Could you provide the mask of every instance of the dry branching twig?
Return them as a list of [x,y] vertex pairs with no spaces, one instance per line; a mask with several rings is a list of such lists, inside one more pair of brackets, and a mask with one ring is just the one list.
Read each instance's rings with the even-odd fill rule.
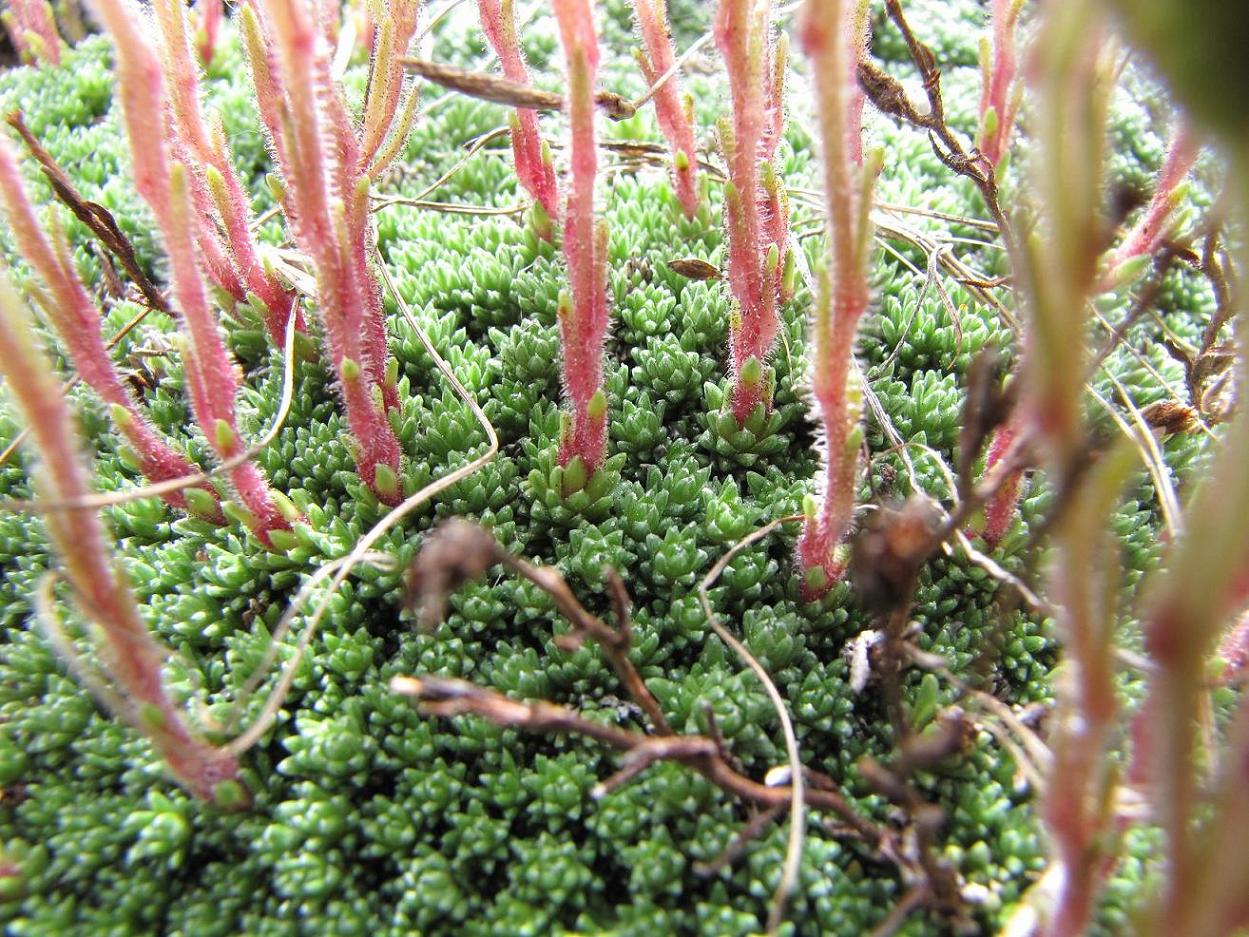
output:
[[[659,760],[683,763],[741,800],[767,809],[792,803],[793,785],[772,786],[749,779],[732,764],[721,739],[711,736],[674,734],[658,704],[628,656],[627,597],[620,579],[609,577],[609,589],[621,626],[612,628],[581,606],[559,573],[550,567],[537,567],[503,549],[488,532],[465,520],[448,520],[437,530],[413,565],[410,577],[411,594],[427,624],[444,610],[448,590],[499,563],[528,579],[548,594],[574,630],[565,646],[590,638],[598,643],[635,703],[647,714],[656,733],[652,735],[595,722],[568,708],[543,701],[520,702],[465,681],[434,677],[397,677],[391,682],[394,691],[416,697],[425,711],[441,717],[473,713],[498,724],[535,731],[580,734],[627,753],[621,771],[595,788],[599,796],[620,786]],[[861,814],[841,793],[826,782],[809,789],[805,798],[812,808],[834,812],[856,835],[875,848],[889,835]]]

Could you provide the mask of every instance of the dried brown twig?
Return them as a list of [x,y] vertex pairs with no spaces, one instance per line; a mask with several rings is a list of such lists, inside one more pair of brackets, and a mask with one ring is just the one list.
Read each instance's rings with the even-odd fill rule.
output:
[[171,309],[164,297],[139,266],[133,247],[109,211],[97,203],[86,200],[70,179],[27,127],[20,111],[15,110],[6,117],[6,121],[21,137],[29,153],[37,162],[56,196],[95,236],[116,258],[141,292],[147,304],[158,312],[171,313]]
[[[472,71],[444,63],[440,63],[414,57],[405,57],[400,60],[407,70],[441,87],[483,100],[510,106],[557,111],[564,110],[565,102],[561,95],[509,80],[489,73]],[[638,108],[633,103],[616,93],[600,89],[595,96],[597,105],[613,120],[624,120],[633,116]]]
[[866,59],[860,62],[858,73],[860,87],[878,110],[927,133],[934,153],[952,171],[971,180],[976,185],[1012,259],[1019,258],[1017,242],[1011,224],[1000,206],[996,176],[991,162],[974,147],[968,150],[948,124],[945,113],[940,71],[932,51],[916,37],[906,18],[900,0],[885,0],[887,15],[901,33],[911,58],[919,73],[928,105],[927,111],[916,106],[909,98],[900,82]]

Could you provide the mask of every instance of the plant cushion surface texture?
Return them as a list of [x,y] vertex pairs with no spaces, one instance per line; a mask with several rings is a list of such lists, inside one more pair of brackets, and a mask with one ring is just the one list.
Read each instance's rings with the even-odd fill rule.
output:
[[[535,234],[506,135],[466,148],[508,121],[509,107],[427,86],[402,151],[374,183],[377,253],[399,401],[388,417],[403,453],[399,481],[406,496],[487,452],[488,435],[421,343],[421,328],[499,434],[498,456],[410,512],[330,594],[322,566],[345,557],[389,509],[358,475],[336,381],[325,355],[299,356],[288,414],[255,462],[303,518],[272,551],[239,524],[213,525],[150,497],[101,509],[148,626],[167,647],[166,685],[208,740],[227,740],[255,720],[308,626],[307,614],[278,629],[291,602],[328,603],[271,726],[238,762],[251,805],[238,811],[201,802],[174,783],[146,739],[106,713],[67,669],[36,620],[34,597],[54,562],[38,515],[0,512],[0,922],[11,935],[754,934],[764,928],[787,854],[786,814],[763,826],[730,862],[718,861],[757,813],[685,765],[662,761],[604,794],[595,787],[620,768],[619,754],[583,736],[527,732],[471,716],[432,718],[390,688],[392,678],[412,674],[468,680],[516,699],[557,702],[595,722],[643,733],[649,725],[596,644],[567,642],[569,626],[545,591],[498,568],[452,592],[441,624],[418,622],[404,572],[439,522],[459,515],[482,523],[508,551],[559,571],[584,607],[611,621],[610,566],[632,597],[632,660],[676,733],[720,733],[743,774],[759,780],[788,763],[776,713],[761,682],[712,631],[698,589],[714,564],[765,522],[802,513],[820,466],[817,428],[808,408],[811,312],[825,255],[819,157],[807,64],[796,54],[775,167],[787,187],[796,272],[770,361],[771,405],[742,424],[732,415],[727,361],[731,312],[721,177],[705,171],[701,203],[691,217],[673,190],[668,155],[652,108],[618,122],[599,117],[597,212],[605,227],[609,329],[602,357],[609,455],[599,471],[570,495],[561,463],[560,293],[568,283],[560,246]],[[957,708],[967,733],[955,752],[914,774],[914,790],[943,813],[933,852],[959,875],[963,919],[978,933],[997,933],[1047,867],[1036,784],[1002,743],[996,718],[960,689],[972,685],[1038,726],[1053,701],[1058,652],[1053,620],[1006,581],[1036,582],[1038,529],[1056,492],[1032,473],[988,566],[956,547],[922,566],[909,615],[909,640],[959,679],[909,666],[899,683],[914,731],[937,733]],[[974,187],[941,164],[923,135],[867,109],[864,142],[885,152],[869,266],[871,297],[855,349],[868,405],[856,501],[894,505],[916,491],[951,497],[969,368],[985,348],[1015,356],[1020,342],[1003,313],[939,266],[934,250],[950,252],[987,283],[1010,270]],[[791,523],[737,551],[707,592],[716,615],[769,673],[788,709],[803,762],[838,785],[857,811],[894,830],[911,822],[857,768],[865,757],[888,763],[896,746],[865,633],[881,627],[845,579],[811,602],[793,560],[800,527]],[[27,125],[88,198],[110,211],[155,283],[170,277],[152,218],[135,192],[106,39],[93,35],[64,50],[61,66],[0,71],[0,110],[22,109]],[[808,813],[799,875],[786,909],[783,934],[866,934],[886,919],[913,883],[821,812]],[[151,311],[112,351],[159,430],[199,466],[212,464],[212,449],[191,418],[173,316]],[[275,205],[269,155],[232,16],[203,81],[257,214]],[[942,66],[948,120],[963,134],[975,134],[984,10],[978,2],[924,0],[907,11]],[[247,304],[228,304],[222,331],[243,372],[236,417],[243,438],[258,439],[278,416],[286,361]],[[1109,185],[1148,193],[1167,143],[1153,118],[1159,87],[1132,70],[1110,102]],[[1183,393],[1184,371],[1141,316],[1089,383],[1107,400],[1125,393],[1141,408]],[[1111,519],[1127,597],[1159,560],[1165,519],[1150,475],[1133,473]],[[67,391],[101,493],[141,485],[101,403],[80,385]],[[1095,933],[1121,933],[1145,889],[1158,834],[1133,829],[1098,906]],[[643,93],[630,3],[598,4],[599,85],[632,99]],[[1178,342],[1196,342],[1216,300],[1205,280],[1179,266],[1164,278],[1155,304]],[[699,148],[717,166],[713,125],[729,108],[725,75],[704,56],[683,74]],[[427,37],[426,57],[473,70],[497,67],[467,4]],[[548,12],[520,4],[521,40],[535,84],[562,92],[560,43]],[[101,297],[109,276],[84,224],[60,213],[78,274]],[[1201,434],[1175,433],[1157,444],[1178,486],[1201,469],[1209,443]],[[873,58],[919,88],[903,39],[882,17],[871,40]],[[678,52],[711,29],[711,5],[672,0],[669,11]],[[34,461],[20,448],[0,466],[0,498],[28,500]],[[131,294],[105,303],[103,332],[111,337],[144,308]],[[360,109],[368,56],[357,51],[343,77],[348,104]],[[60,626],[92,667],[90,630],[68,609]],[[264,250],[288,250],[282,219],[270,216],[257,230]],[[564,115],[545,113],[541,123],[565,172]],[[5,229],[0,251],[19,284],[34,278]],[[899,934],[947,933],[942,916],[911,914]],[[40,211],[55,203],[46,180],[24,162],[25,181]],[[23,422],[8,403],[0,404],[0,445],[15,441]],[[1119,322],[1130,300],[1110,293],[1096,301],[1104,322]],[[1143,677],[1128,667],[1116,679],[1124,703],[1140,699]],[[1140,646],[1139,625],[1125,613],[1118,624],[1125,647]],[[1026,162],[1021,152],[1001,184],[1005,203]],[[1089,409],[1094,434],[1119,432],[1105,412]]]

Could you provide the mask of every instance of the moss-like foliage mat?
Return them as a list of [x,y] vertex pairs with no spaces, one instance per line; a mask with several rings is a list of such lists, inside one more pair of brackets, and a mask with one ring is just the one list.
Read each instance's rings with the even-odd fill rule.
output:
[[[612,332],[607,349],[612,458],[602,497],[569,507],[549,485],[559,427],[557,297],[567,278],[558,248],[536,241],[519,213],[462,213],[464,206],[506,209],[522,203],[502,136],[427,197],[448,209],[393,204],[376,212],[381,260],[418,321],[496,426],[502,446],[496,460],[420,509],[376,545],[398,562],[392,572],[361,565],[337,591],[272,730],[241,760],[254,805],[235,813],[198,804],[166,776],[146,741],[105,714],[65,669],[32,619],[32,591],[51,562],[38,518],[0,513],[0,842],[8,874],[0,885],[0,919],[9,935],[651,934],[746,934],[762,930],[783,861],[786,825],[774,822],[723,870],[701,874],[749,821],[748,809],[685,767],[663,763],[597,801],[590,790],[619,766],[615,755],[584,739],[501,730],[477,718],[429,719],[387,686],[395,674],[459,676],[518,698],[546,698],[629,729],[645,725],[596,646],[561,651],[553,639],[569,629],[544,594],[498,571],[454,594],[447,621],[427,634],[404,606],[403,570],[437,521],[459,514],[480,520],[511,550],[560,569],[586,606],[607,616],[603,565],[621,570],[634,601],[634,659],[677,731],[706,732],[708,708],[746,773],[758,779],[786,760],[775,714],[760,683],[709,630],[696,585],[717,558],[763,522],[797,512],[818,471],[814,432],[803,397],[809,284],[786,306],[772,422],[741,434],[720,420],[729,301],[724,281],[688,279],[668,267],[673,259],[723,260],[721,186],[709,183],[702,215],[684,219],[663,170],[619,148],[604,152],[599,207],[609,225]],[[299,549],[278,556],[241,532],[179,518],[156,498],[104,511],[151,626],[177,653],[169,668],[176,691],[204,702],[197,719],[207,732],[249,724],[277,671],[245,703],[235,705],[294,593],[325,563],[343,556],[384,513],[356,477],[339,406],[324,365],[303,360],[289,419],[258,461],[308,518]],[[880,209],[873,299],[858,352],[869,386],[906,449],[897,452],[880,417],[868,415],[870,462],[860,500],[898,501],[915,488],[948,500],[966,368],[990,343],[1014,356],[1019,342],[1001,315],[943,274],[939,289],[920,241],[945,246],[986,278],[1005,269],[975,190],[941,165],[922,136],[870,114],[869,135],[887,151],[878,200],[969,220]],[[799,602],[791,525],[739,553],[710,593],[718,614],[771,673],[792,714],[804,762],[835,779],[874,821],[904,822],[855,770],[865,753],[887,762],[894,746],[877,685],[852,689],[846,645],[874,622],[843,583],[817,606]],[[966,879],[971,916],[985,932],[996,931],[1045,865],[1034,788],[993,734],[979,728],[965,752],[918,776],[922,795],[946,811],[938,847]],[[967,681],[1020,711],[1050,701],[1057,653],[1049,622],[957,548],[924,568],[913,613],[919,643]],[[0,73],[0,111],[21,106],[31,127],[89,197],[111,209],[159,281],[164,261],[133,186],[111,85],[109,44],[90,37],[58,68]],[[862,934],[882,921],[908,887],[897,872],[817,814],[809,818],[800,880],[783,926],[789,933]],[[484,452],[486,436],[388,299],[392,353],[400,360],[405,483],[411,491]],[[461,159],[467,143],[505,123],[505,109],[429,87],[408,146],[377,194],[415,196]],[[192,429],[169,319],[153,313],[118,348],[160,427],[209,465],[208,445]],[[911,4],[911,18],[942,64],[951,120],[965,132],[974,128],[983,9],[970,1]],[[262,176],[270,168],[232,29],[207,81],[259,211],[272,204]],[[1151,128],[1154,89],[1131,75],[1113,110],[1111,184],[1147,193],[1164,144]],[[1112,401],[1112,373],[1140,406],[1182,392],[1183,373],[1155,340],[1146,316],[1093,382]],[[272,421],[284,365],[259,326],[240,315],[224,323],[247,376],[240,424],[253,439]],[[1161,525],[1153,487],[1143,471],[1114,520],[1130,590],[1155,559]],[[792,81],[781,176],[796,191],[818,186],[804,63]],[[79,388],[71,393],[103,492],[135,486],[102,409]],[[1014,528],[992,554],[1003,569],[1039,582],[1044,557],[1029,537],[1051,494],[1030,478]],[[628,2],[600,7],[606,59],[603,86],[639,94]],[[1196,336],[1213,300],[1196,276],[1174,272],[1158,302],[1170,330]],[[469,3],[437,30],[430,57],[476,69],[491,67]],[[1110,883],[1099,927],[1116,930],[1143,887],[1150,837],[1141,834]],[[729,108],[722,74],[707,55],[686,76],[708,153],[715,119]],[[951,683],[915,668],[904,676],[911,717],[922,728],[959,697]],[[522,32],[538,81],[560,87],[554,28],[543,16]],[[824,257],[819,200],[794,196],[794,223],[812,268]],[[604,141],[661,142],[649,108],[627,122],[601,125]],[[710,4],[672,4],[679,49],[709,28]],[[1202,439],[1180,434],[1163,445],[1181,483],[1203,457]],[[881,23],[873,50],[899,77],[914,78],[898,35]],[[0,496],[29,497],[26,454],[0,467]],[[103,282],[85,228],[66,224],[87,282]],[[140,307],[122,300],[107,307],[106,335],[116,332]],[[936,917],[913,914],[903,933],[940,933]],[[0,410],[0,445],[21,429],[7,408]],[[1006,205],[1027,161],[1017,152],[1003,196]],[[1117,322],[1128,300],[1106,297],[1101,312]],[[365,68],[357,61],[346,78],[358,100]],[[301,618],[277,658],[289,660],[304,625]],[[544,132],[559,145],[561,118],[547,116]],[[45,182],[28,172],[37,198],[53,203]],[[6,232],[0,234],[7,261],[23,274]],[[263,230],[274,245],[284,237],[279,218]],[[1102,411],[1092,413],[1105,435],[1118,432]]]

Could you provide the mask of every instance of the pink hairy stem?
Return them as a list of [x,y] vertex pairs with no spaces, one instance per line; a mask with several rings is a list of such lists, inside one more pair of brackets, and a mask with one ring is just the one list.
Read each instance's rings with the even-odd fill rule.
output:
[[199,22],[195,40],[196,51],[201,64],[206,67],[211,63],[214,56],[220,28],[224,15],[224,0],[198,0]]
[[369,265],[368,175],[361,170],[362,152],[340,92],[331,78],[328,44],[318,31],[317,12],[298,0],[267,0],[242,9],[242,25],[262,116],[284,177],[282,204],[297,245],[311,259],[317,283],[318,304],[330,357],[338,377],[348,423],[354,437],[354,454],[361,476],[383,502],[396,503],[402,498],[396,482],[400,468],[400,448],[385,412],[398,404],[397,389],[387,375],[388,353],[380,289]]
[[[1016,510],[1022,479],[1022,471],[1015,471],[1005,480],[985,506],[984,511],[984,525],[981,535],[990,547],[996,546],[1009,530]],[[1005,457],[1009,454],[1018,436],[1017,418],[1013,418],[997,428],[991,440],[986,458],[985,473],[989,472]]]
[[[511,119],[511,137],[515,170],[522,186],[541,207],[548,219],[557,220],[560,213],[558,186],[553,165],[546,155],[539,128],[537,111],[527,108],[516,108]],[[478,0],[478,10],[484,32],[491,47],[499,58],[504,77],[513,82],[529,84],[530,78],[517,35],[512,0]],[[549,237],[549,227],[538,232]]]
[[1144,262],[1156,252],[1170,233],[1183,192],[1182,184],[1195,164],[1200,151],[1200,142],[1182,121],[1172,133],[1164,162],[1157,176],[1154,193],[1142,216],[1104,263],[1104,273],[1099,287],[1104,290],[1114,288],[1126,279],[1132,279],[1131,268],[1135,263]]
[[[192,59],[184,6],[179,0],[154,0],[153,8],[160,35],[162,58],[172,113],[170,138],[175,147],[174,157],[186,163],[192,171],[192,186],[200,221],[197,238],[205,255],[205,263],[213,282],[239,302],[246,301],[248,291],[256,296],[265,308],[265,326],[274,342],[282,342],[287,320],[294,308],[294,295],[263,267],[251,226],[252,216],[250,203],[230,157],[223,129],[217,120],[207,127],[202,113],[199,73]],[[301,315],[295,326],[300,331],[307,331]]]
[[8,9],[0,13],[0,18],[9,34],[22,62],[28,64],[36,64],[43,62],[56,66],[61,65],[61,41],[50,3],[46,0],[10,0]]
[[745,423],[758,405],[771,406],[763,369],[779,330],[778,307],[785,297],[785,273],[788,251],[788,213],[784,193],[771,162],[779,143],[783,126],[783,75],[788,46],[772,39],[771,0],[752,4],[751,0],[720,0],[715,22],[715,40],[726,63],[733,109],[731,125],[722,125],[721,136],[729,178],[725,195],[729,285],[737,306],[730,327],[730,364],[733,380],[731,408],[740,425]]
[[563,247],[569,271],[571,297],[561,297],[559,314],[563,354],[563,381],[571,409],[571,422],[560,444],[560,465],[565,465],[579,457],[588,475],[592,475],[604,461],[606,450],[606,403],[603,390],[602,354],[608,323],[606,288],[607,227],[594,221],[594,191],[597,168],[594,85],[599,56],[597,37],[588,0],[553,0],[567,66],[572,185],[567,200]]
[[[199,265],[194,234],[196,222],[184,164],[171,163],[161,125],[150,116],[167,114],[166,93],[157,56],[138,31],[134,10],[121,0],[99,0],[97,8],[116,44],[119,91],[133,159],[136,188],[152,210],[171,263],[173,293],[182,314],[188,392],[194,414],[207,440],[223,461],[238,455],[244,447],[236,428],[234,406],[241,381],[237,367],[226,350],[215,315],[208,303]],[[248,528],[268,547],[274,546],[268,533],[274,530],[289,530],[290,525],[274,500],[260,469],[251,462],[242,462],[228,475],[246,514]]]
[[[682,97],[677,77],[674,73],[656,93],[654,98],[656,114],[661,130],[674,153],[673,176],[677,196],[687,217],[695,217],[699,206],[696,169],[697,159],[691,105],[688,99]],[[645,54],[638,52],[638,60],[648,83],[652,85],[675,67],[675,55],[671,37],[665,0],[633,0],[640,32],[646,49]]]
[[[183,786],[201,799],[214,800],[225,793],[222,785],[228,781],[238,794],[236,761],[192,735],[163,685],[162,664],[169,653],[148,632],[123,572],[111,561],[107,534],[97,514],[87,509],[46,513],[45,524],[84,617],[96,624],[103,647],[101,663],[123,705],[118,713],[149,739]],[[9,390],[26,419],[31,441],[44,466],[33,478],[42,496],[55,501],[73,501],[89,496],[90,490],[68,407],[45,354],[34,342],[34,325],[26,309],[5,278],[0,278],[0,367]]]
[[[143,413],[108,352],[101,330],[100,314],[77,273],[67,252],[53,241],[39,224],[22,182],[16,158],[8,142],[0,138],[0,196],[19,251],[44,283],[52,301],[46,304],[46,314],[56,330],[77,373],[102,401],[114,407],[116,427],[136,454],[141,472],[151,482],[163,482],[197,473],[188,460],[173,450]],[[213,511],[204,518],[219,524],[226,520],[217,505],[218,495],[210,485],[196,486],[213,500]],[[187,501],[181,492],[169,492],[162,497],[172,506],[187,511]]]
[[991,21],[992,45],[991,52],[982,53],[985,59],[979,110],[980,128],[977,138],[977,146],[995,168],[1000,164],[1009,147],[1017,106],[1015,87],[1017,74],[1016,41],[1015,34],[1021,7],[1021,0],[992,0],[990,17]]
[[[400,110],[405,72],[400,60],[406,53],[418,26],[419,0],[389,0],[388,13],[373,29],[371,72],[363,124],[363,136],[358,166],[361,172],[368,169],[392,128],[395,116]],[[415,87],[408,94],[416,94]]]
[[867,261],[871,238],[868,211],[876,168],[862,164],[861,131],[861,93],[855,78],[858,60],[866,43],[866,3],[859,0],[808,0],[802,31],[803,44],[812,61],[821,138],[830,254],[821,282],[812,327],[814,342],[812,394],[823,434],[824,486],[818,506],[809,506],[797,549],[797,560],[804,577],[803,594],[808,600],[820,597],[845,573],[836,551],[849,528],[853,514],[861,439],[861,394],[852,360],[857,328],[869,302]]

